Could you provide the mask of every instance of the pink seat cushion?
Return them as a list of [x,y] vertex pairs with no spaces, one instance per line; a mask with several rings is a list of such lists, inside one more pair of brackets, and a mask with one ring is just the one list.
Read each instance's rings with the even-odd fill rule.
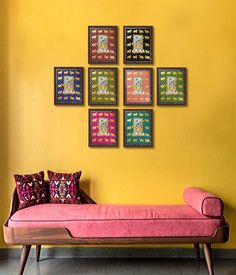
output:
[[219,217],[223,216],[223,204],[222,200],[217,197],[213,194],[205,191],[199,188],[191,187],[184,190],[184,200],[187,204],[191,206],[203,215],[211,217]]
[[174,236],[179,237],[192,236],[210,236],[214,235],[215,231],[220,225],[224,224],[224,219],[214,219],[205,217],[188,205],[160,205],[156,206],[114,205],[101,205],[91,204],[77,205],[47,204],[42,204],[23,209],[18,211],[9,219],[9,227],[52,228],[67,228],[73,237],[88,238],[111,237],[167,237]]

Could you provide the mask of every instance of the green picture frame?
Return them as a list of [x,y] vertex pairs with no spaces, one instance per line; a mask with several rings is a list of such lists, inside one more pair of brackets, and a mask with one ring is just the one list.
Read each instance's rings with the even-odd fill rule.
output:
[[89,105],[117,105],[118,103],[117,87],[118,83],[117,80],[118,69],[116,68],[104,68],[100,67],[98,68],[90,68],[88,69],[89,73],[88,83],[89,91]]
[[187,89],[186,85],[187,69],[184,67],[163,67],[161,68],[157,68],[157,98],[158,100],[157,105],[181,106],[187,105],[187,93],[186,89]]
[[123,126],[124,124],[124,147],[153,147],[153,111],[150,109],[125,109],[123,115],[124,121]]

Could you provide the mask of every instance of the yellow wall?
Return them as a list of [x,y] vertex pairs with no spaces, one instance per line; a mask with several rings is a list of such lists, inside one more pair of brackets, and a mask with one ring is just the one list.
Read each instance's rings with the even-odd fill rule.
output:
[[[4,0],[0,9],[1,27],[0,31],[1,45],[0,61],[2,69],[0,75],[1,92],[0,97],[1,133],[0,137],[1,151],[0,159],[1,167],[0,195],[1,201],[1,222],[6,218],[14,184],[12,176],[15,173],[29,173],[41,170],[53,169],[57,171],[83,171],[82,186],[100,203],[128,203],[132,204],[181,203],[183,189],[190,185],[202,187],[221,196],[226,204],[226,216],[231,225],[231,237],[229,243],[220,247],[236,248],[236,179],[235,175],[236,155],[236,102],[235,98],[236,60],[235,14],[236,4],[234,0],[223,1],[219,0],[115,0]],[[153,68],[160,66],[186,66],[188,70],[188,107],[154,107],[154,121],[155,147],[151,149],[125,149],[122,144],[123,110],[122,97],[123,41],[122,32],[123,25],[136,25],[154,25],[154,38],[155,61]],[[87,62],[87,25],[119,25],[119,77],[119,114],[120,148],[106,149],[94,149],[88,147]],[[53,66],[85,66],[85,107],[54,106],[54,95]],[[153,87],[156,91],[156,80]],[[154,97],[156,103],[156,93]]]

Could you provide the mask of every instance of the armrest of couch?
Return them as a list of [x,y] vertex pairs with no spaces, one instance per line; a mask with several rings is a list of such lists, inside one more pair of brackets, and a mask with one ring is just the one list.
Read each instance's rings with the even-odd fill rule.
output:
[[183,196],[185,202],[196,210],[200,213],[205,216],[212,217],[222,217],[223,215],[223,208],[224,208],[222,200],[211,193],[199,188],[194,187],[190,187],[185,189]]

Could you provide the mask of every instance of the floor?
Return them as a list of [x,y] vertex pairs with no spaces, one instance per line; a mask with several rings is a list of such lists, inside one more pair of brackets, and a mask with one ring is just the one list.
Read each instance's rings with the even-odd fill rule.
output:
[[[125,275],[152,275],[156,274],[161,275],[208,275],[205,264],[203,260],[199,263],[194,259],[136,259],[73,259],[68,258],[64,259],[43,259],[37,264],[33,258],[29,258],[27,264],[24,275],[86,275],[116,275],[120,274]],[[215,275],[236,275],[236,259],[217,259],[214,261],[215,269]],[[0,275],[17,275],[19,259],[0,259]]]

